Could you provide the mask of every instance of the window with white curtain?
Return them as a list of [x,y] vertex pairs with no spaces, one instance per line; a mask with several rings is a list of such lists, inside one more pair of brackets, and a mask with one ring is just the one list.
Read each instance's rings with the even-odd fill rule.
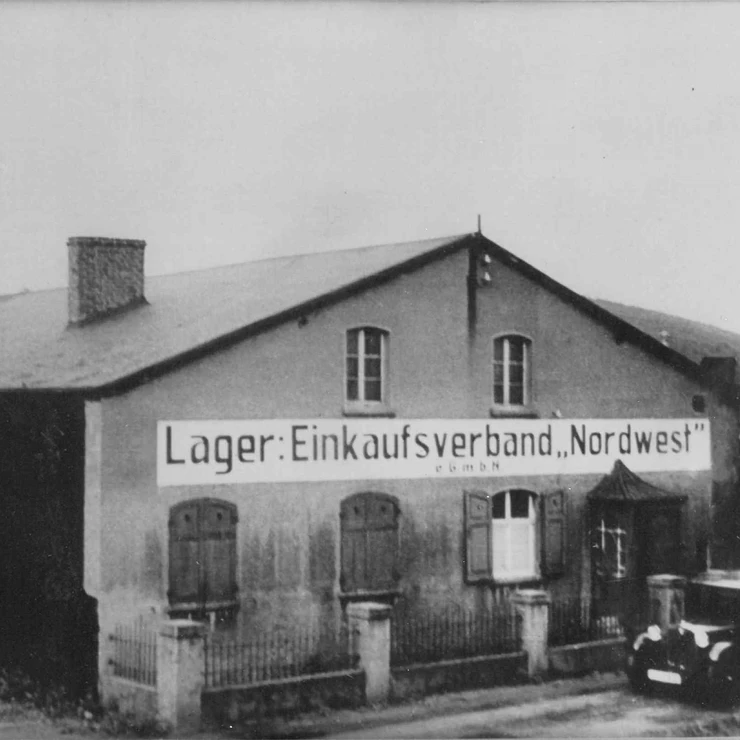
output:
[[538,572],[537,541],[537,502],[535,494],[518,488],[498,493],[492,497],[492,544],[493,578],[503,580],[536,577]]

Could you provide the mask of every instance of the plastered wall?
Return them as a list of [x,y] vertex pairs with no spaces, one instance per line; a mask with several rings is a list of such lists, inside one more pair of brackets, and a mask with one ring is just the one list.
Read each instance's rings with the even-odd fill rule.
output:
[[[539,418],[635,417],[692,417],[691,396],[702,391],[695,383],[628,343],[618,344],[606,329],[511,269],[494,262],[492,287],[478,291],[476,333],[469,336],[466,291],[467,253],[446,258],[359,295],[221,351],[123,395],[103,400],[95,419],[99,456],[96,501],[100,539],[97,564],[88,564],[88,590],[101,601],[101,626],[132,611],[161,612],[167,605],[167,517],[170,506],[185,499],[210,495],[236,503],[240,512],[237,537],[241,627],[257,623],[287,624],[299,614],[304,619],[325,619],[339,610],[339,506],[342,499],[358,491],[375,490],[397,496],[401,509],[402,596],[397,608],[411,610],[433,604],[484,605],[497,596],[491,589],[463,584],[463,489],[474,487],[494,491],[514,485],[540,492],[564,487],[568,492],[568,574],[550,587],[575,592],[586,590],[589,578],[584,527],[585,496],[602,475],[499,478],[492,482],[473,479],[416,480],[156,487],[156,424],[159,419],[246,419],[342,417],[345,330],[355,325],[375,325],[390,331],[390,404],[398,418],[489,418],[491,403],[491,337],[512,330],[532,338],[533,396]],[[704,535],[710,515],[712,481],[731,479],[736,431],[733,415],[710,398],[709,412],[713,422],[714,473],[645,474],[649,482],[689,495],[685,537],[690,548]]]

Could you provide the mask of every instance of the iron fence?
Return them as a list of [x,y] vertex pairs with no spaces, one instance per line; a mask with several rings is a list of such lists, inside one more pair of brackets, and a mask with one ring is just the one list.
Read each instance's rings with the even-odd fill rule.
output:
[[391,625],[391,665],[398,666],[505,653],[519,650],[520,638],[519,622],[511,605],[504,604],[491,611],[480,611],[466,610],[457,606],[404,619],[393,619]]
[[578,597],[559,597],[551,601],[549,615],[548,644],[553,647],[624,636],[622,621],[618,615],[593,615],[587,602]]
[[247,685],[302,676],[354,669],[358,663],[348,626],[342,623],[336,630],[310,626],[262,632],[244,641],[221,639],[217,634],[209,636],[205,643],[205,686],[211,688]]
[[145,628],[142,619],[132,625],[119,625],[115,627],[114,632],[110,637],[114,644],[112,666],[113,664],[113,675],[150,686],[155,686],[157,678],[157,633]]

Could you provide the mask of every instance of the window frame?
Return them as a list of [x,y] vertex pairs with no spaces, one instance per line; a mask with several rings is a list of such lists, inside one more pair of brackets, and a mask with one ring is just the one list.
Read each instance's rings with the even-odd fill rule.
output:
[[[482,489],[467,489],[463,491],[463,520],[464,528],[463,569],[464,581],[468,584],[540,584],[543,579],[551,579],[563,576],[567,573],[568,523],[568,498],[563,488],[539,491],[524,487],[511,486],[493,491]],[[530,496],[530,519],[534,513],[534,522],[529,524],[534,527],[532,570],[509,573],[494,572],[494,537],[493,500],[495,496],[512,491],[522,491]]]
[[[533,405],[533,341],[530,336],[516,331],[506,331],[498,333],[492,337],[491,346],[491,383],[490,388],[492,404],[491,409],[491,416],[535,416]],[[511,396],[512,384],[511,379],[511,370],[512,362],[510,358],[511,348],[510,339],[519,339],[522,343],[522,403],[511,403]],[[503,369],[502,377],[503,401],[496,401],[496,367],[500,363]],[[503,360],[496,360],[498,343],[503,343]]]
[[[537,554],[541,552],[540,527],[541,528],[540,498],[537,493],[529,489],[511,487],[497,491],[491,495],[492,518],[491,537],[491,570],[493,580],[500,583],[513,583],[525,581],[539,580],[541,576],[540,559]],[[506,557],[509,562],[513,560],[512,553],[512,536],[517,528],[514,524],[517,520],[526,521],[529,539],[528,555],[530,559],[530,568],[523,570],[497,568],[496,557],[496,543],[503,529],[506,540]],[[528,501],[528,517],[511,517],[511,496],[513,492],[526,494]],[[505,517],[501,519],[493,518],[493,510],[494,500],[498,497],[504,497],[505,507]],[[496,521],[508,524],[496,526]]]
[[[390,357],[390,331],[386,327],[370,324],[362,324],[348,327],[343,333],[343,411],[345,416],[396,416],[390,407],[390,384],[389,379]],[[366,360],[376,357],[375,355],[368,356],[365,350],[367,331],[377,332],[379,337],[380,351],[379,361],[380,375],[380,400],[367,400],[367,391],[365,371]],[[348,362],[351,357],[356,357],[357,363],[357,399],[349,399],[348,387],[350,379],[348,367]],[[357,332],[357,353],[350,356],[349,347],[349,340],[351,332]]]
[[[392,596],[400,594],[399,583],[401,579],[400,570],[400,526],[401,510],[398,499],[394,496],[380,491],[360,491],[343,498],[340,502],[339,513],[340,521],[339,574],[340,595],[344,598],[364,598],[370,596]],[[395,549],[390,576],[386,584],[366,584],[347,583],[347,559],[346,544],[349,532],[362,532],[364,543],[363,555],[366,569],[366,565],[371,554],[369,550],[368,533],[372,531],[382,531],[387,528],[395,532],[393,537]],[[362,501],[366,507],[368,500],[378,504],[385,503],[393,506],[393,527],[372,527],[352,528],[347,526],[347,511],[355,501]]]
[[[595,542],[594,546],[599,557],[599,575],[609,580],[625,580],[628,574],[629,556],[627,524],[611,512],[603,510],[598,518],[598,522],[594,530]],[[610,513],[614,517],[613,526],[607,526]]]

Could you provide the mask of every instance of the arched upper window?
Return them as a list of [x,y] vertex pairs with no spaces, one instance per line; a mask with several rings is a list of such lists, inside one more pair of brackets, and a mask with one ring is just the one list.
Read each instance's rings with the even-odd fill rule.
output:
[[396,499],[386,494],[367,492],[353,495],[342,501],[340,511],[341,533],[341,564],[340,587],[344,593],[389,591],[396,589],[400,578],[398,558],[398,523],[400,510]]
[[221,500],[203,498],[184,502],[171,507],[169,521],[169,583],[168,594],[171,610],[197,613],[236,606],[238,592],[236,576],[236,541],[237,509],[235,505]]
[[348,330],[346,334],[346,401],[351,404],[381,405],[388,402],[387,374],[388,354],[388,332],[376,327],[362,327]]
[[495,406],[525,407],[531,403],[531,341],[523,335],[510,334],[493,338],[493,400]]

